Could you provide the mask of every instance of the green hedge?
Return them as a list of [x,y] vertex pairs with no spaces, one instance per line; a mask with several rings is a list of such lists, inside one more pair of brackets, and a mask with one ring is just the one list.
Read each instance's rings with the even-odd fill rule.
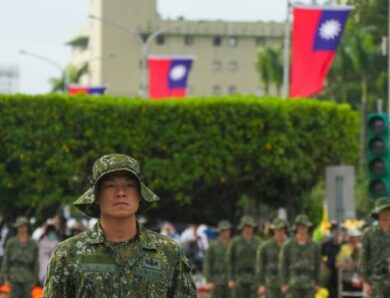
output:
[[141,161],[147,184],[162,197],[159,208],[148,210],[149,215],[179,220],[205,220],[214,222],[221,218],[238,216],[241,211],[236,209],[238,199],[243,195],[277,206],[283,204],[290,206],[292,201],[299,200],[300,195],[314,186],[324,174],[324,167],[330,164],[355,163],[358,155],[358,115],[349,106],[311,100],[282,100],[275,98],[259,98],[247,96],[216,98],[202,98],[154,102],[114,97],[68,96],[50,95],[44,96],[4,96],[0,97],[0,137],[1,141],[0,160],[0,192],[1,208],[9,210],[32,210],[60,202],[71,202],[88,187],[93,161],[103,154],[116,152],[130,154]]

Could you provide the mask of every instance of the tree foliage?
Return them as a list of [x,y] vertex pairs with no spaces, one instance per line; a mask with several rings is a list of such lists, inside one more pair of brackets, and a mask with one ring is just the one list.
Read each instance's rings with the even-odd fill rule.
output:
[[258,50],[256,61],[256,69],[259,75],[260,79],[264,85],[265,93],[266,95],[270,94],[270,87],[274,85],[276,92],[279,96],[283,81],[283,66],[282,47],[265,47]]
[[[52,86],[50,92],[51,93],[63,93],[65,88],[65,83],[71,84],[75,84],[79,83],[81,78],[84,74],[88,73],[88,63],[85,63],[84,65],[79,68],[78,68],[71,64],[67,67],[64,74],[59,78],[51,78],[49,81]],[[66,74],[69,81],[70,82],[66,82],[66,80],[65,76]]]
[[16,210],[33,213],[36,209],[55,204],[72,202],[88,188],[92,163],[103,154],[118,152],[129,154],[141,161],[147,184],[162,197],[157,209],[153,208],[147,212],[151,216],[184,221],[199,220],[213,223],[222,218],[233,218],[241,215],[239,198],[244,196],[275,207],[284,205],[292,209],[304,193],[311,189],[322,177],[326,165],[355,162],[358,151],[358,116],[348,105],[306,100],[287,101],[276,98],[239,97],[219,98],[202,98],[156,102],[111,97],[67,96],[54,95],[42,96],[18,96],[0,96],[0,138],[2,142],[0,153],[0,181],[1,207],[10,212]]

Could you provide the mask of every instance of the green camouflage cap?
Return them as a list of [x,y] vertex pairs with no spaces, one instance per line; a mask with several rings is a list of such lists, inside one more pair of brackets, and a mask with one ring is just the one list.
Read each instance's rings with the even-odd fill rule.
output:
[[372,217],[377,219],[380,212],[386,209],[390,208],[390,199],[385,197],[381,197],[376,200],[374,209],[371,212]]
[[231,223],[230,222],[226,220],[223,220],[219,222],[217,227],[215,231],[218,233],[219,233],[224,230],[231,229],[232,227]]
[[238,229],[239,230],[243,229],[245,226],[249,226],[256,227],[256,224],[254,220],[251,216],[247,215],[243,215],[245,216],[242,216],[239,224]]
[[108,174],[120,171],[126,171],[135,176],[139,183],[140,187],[140,191],[142,199],[138,208],[137,213],[144,211],[147,208],[154,202],[158,201],[159,197],[150,190],[143,182],[139,164],[137,160],[129,156],[122,154],[108,154],[110,155],[105,155],[100,158],[94,163],[92,171],[92,186],[81,196],[73,203],[79,209],[84,213],[90,216],[97,218],[100,216],[100,210],[99,206],[96,202],[96,192],[97,182],[104,176]]
[[23,225],[29,225],[29,221],[26,217],[22,216],[21,216],[17,218],[13,226],[16,228],[17,228]]
[[300,214],[295,217],[294,227],[293,225],[293,231],[295,231],[298,225],[304,225],[310,228],[313,224],[312,223],[309,219],[305,214]]
[[274,230],[276,229],[283,228],[287,228],[288,224],[287,223],[284,219],[279,218],[275,218],[271,225],[270,224],[270,229]]

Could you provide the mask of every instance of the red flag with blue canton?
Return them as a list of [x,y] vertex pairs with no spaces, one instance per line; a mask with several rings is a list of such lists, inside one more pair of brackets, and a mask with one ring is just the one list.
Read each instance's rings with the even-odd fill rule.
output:
[[292,51],[292,59],[290,89],[290,97],[308,97],[316,94],[323,89],[324,81],[333,61],[337,47],[341,39],[346,22],[353,7],[317,7],[313,6],[307,7],[301,6],[293,7],[293,14]]
[[149,77],[149,97],[152,99],[157,99],[170,98],[174,97],[178,98],[186,96],[188,78],[193,62],[193,58],[189,57],[148,57]]
[[68,89],[68,93],[72,95],[83,94],[97,95],[101,95],[104,94],[105,91],[107,86],[86,86],[74,85],[70,85]]

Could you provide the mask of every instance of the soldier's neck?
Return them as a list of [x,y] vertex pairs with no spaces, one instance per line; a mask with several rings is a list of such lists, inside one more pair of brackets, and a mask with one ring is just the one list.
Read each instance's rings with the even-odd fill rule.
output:
[[297,241],[299,245],[305,245],[308,241],[308,237],[304,235],[301,235],[297,234],[296,237],[296,241]]
[[18,234],[18,238],[21,243],[24,243],[28,241],[29,239],[29,234],[27,233],[20,233],[22,234]]
[[225,245],[227,245],[229,242],[229,238],[226,238],[220,237],[220,242]]
[[282,238],[274,237],[275,241],[279,247],[280,246],[284,243],[284,238]]
[[129,240],[134,238],[138,234],[137,228],[137,224],[135,215],[132,217],[125,218],[103,217],[100,218],[100,224],[104,232],[105,237],[108,241],[115,242],[121,242]]
[[380,221],[379,220],[379,225],[381,229],[385,232],[389,232],[390,230],[390,226],[387,222],[383,223]]

